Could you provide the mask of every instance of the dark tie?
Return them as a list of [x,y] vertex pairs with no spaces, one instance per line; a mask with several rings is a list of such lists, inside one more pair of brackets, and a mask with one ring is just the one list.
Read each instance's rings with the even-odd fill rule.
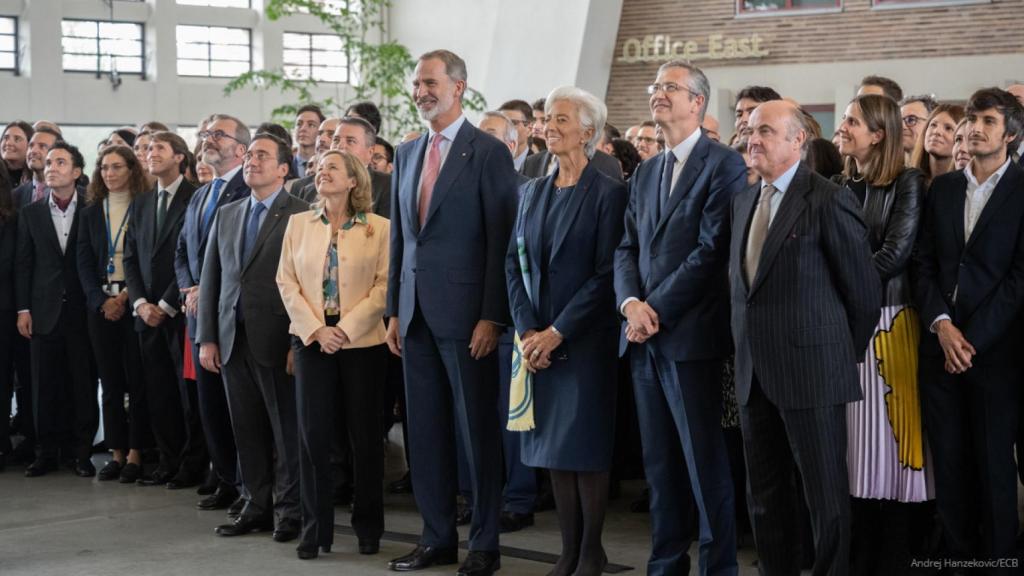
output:
[[164,189],[159,191],[159,199],[156,217],[156,226],[159,236],[162,231],[164,222],[165,222],[167,214],[168,203],[167,198],[169,193]]
[[257,203],[251,210],[249,221],[246,227],[243,248],[243,256],[242,261],[243,265],[247,262],[252,252],[259,229],[259,216],[266,210],[266,206],[262,203]]
[[212,186],[207,205],[203,213],[200,227],[202,236],[205,237],[217,207],[219,199],[219,193],[224,184],[224,180],[219,178],[214,180]]
[[676,161],[676,157],[672,151],[667,151],[665,155],[663,170],[661,176],[659,191],[659,204],[660,212],[663,212],[668,201],[671,191],[674,167]]

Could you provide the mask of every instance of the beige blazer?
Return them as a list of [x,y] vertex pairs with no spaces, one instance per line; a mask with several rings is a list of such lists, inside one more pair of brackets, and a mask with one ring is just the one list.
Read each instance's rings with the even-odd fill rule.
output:
[[[364,348],[384,343],[386,331],[383,322],[388,277],[390,226],[389,219],[367,212],[367,224],[357,222],[352,229],[338,231],[338,281],[341,318],[338,325],[346,334],[351,342],[343,348]],[[313,334],[324,325],[323,285],[324,265],[331,238],[330,225],[324,224],[318,212],[311,210],[291,216],[286,230],[276,279],[283,302],[291,321],[289,331],[308,346],[314,341]]]

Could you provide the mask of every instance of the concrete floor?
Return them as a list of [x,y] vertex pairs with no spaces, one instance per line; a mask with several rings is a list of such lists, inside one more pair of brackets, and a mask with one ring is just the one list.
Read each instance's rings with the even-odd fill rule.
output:
[[[393,574],[387,570],[387,560],[407,553],[412,547],[401,535],[417,535],[422,527],[411,496],[386,496],[386,531],[399,535],[383,541],[377,556],[359,556],[354,536],[342,534],[348,522],[348,512],[338,508],[339,533],[332,552],[312,561],[297,561],[294,550],[296,543],[277,544],[266,533],[226,539],[213,534],[214,527],[227,521],[223,511],[201,512],[193,507],[198,498],[193,490],[170,491],[160,487],[142,487],[79,478],[64,470],[38,478],[24,478],[20,467],[10,466],[0,479],[0,573],[5,576],[180,575],[250,576],[290,574],[329,574],[333,576]],[[629,503],[639,496],[642,486],[638,481],[625,484],[622,497],[612,502],[604,533],[604,543],[611,563],[632,567],[626,574],[643,574],[649,547],[648,515],[628,512]],[[536,515],[536,525],[523,531],[502,536],[501,545],[558,555],[560,543],[555,514],[551,511]],[[503,555],[501,575],[541,576],[549,572],[551,564]],[[402,474],[400,450],[393,444],[388,456],[389,480]],[[740,575],[754,576],[753,552],[750,547],[740,550]],[[455,574],[455,565],[422,571],[426,574]],[[103,464],[105,454],[93,457],[98,469]],[[468,531],[464,528],[460,532],[464,539]]]

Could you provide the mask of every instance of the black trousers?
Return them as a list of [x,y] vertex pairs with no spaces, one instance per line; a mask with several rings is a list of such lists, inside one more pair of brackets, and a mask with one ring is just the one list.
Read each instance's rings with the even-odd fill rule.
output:
[[242,482],[249,498],[242,512],[248,518],[273,514],[278,525],[284,520],[299,522],[299,447],[294,384],[286,372],[286,366],[265,366],[254,356],[248,343],[245,329],[238,325],[231,357],[223,364],[222,369],[235,439]]
[[[302,523],[302,542],[311,545],[329,545],[333,542],[334,509],[332,494],[333,483],[329,458],[330,440],[338,436],[350,449],[353,461],[354,495],[351,523],[360,541],[380,540],[384,527],[383,498],[383,452],[380,435],[380,391],[386,383],[388,350],[384,344],[367,348],[341,350],[334,354],[323,354],[317,342],[305,347],[297,338],[293,338],[294,361],[296,376],[296,397],[300,442],[300,468]],[[345,428],[337,430],[335,422],[344,422]]]
[[963,374],[953,375],[945,372],[943,357],[921,356],[919,365],[920,385],[924,422],[932,453],[937,507],[951,555],[957,558],[1015,558],[1015,540],[1018,527],[1016,486],[1017,481],[1012,449],[1017,433],[1021,370],[1020,351],[1004,343],[999,350],[976,356],[970,369]]
[[[16,312],[9,310],[2,310],[0,314],[0,338],[0,454],[10,454],[12,447],[10,441],[10,426],[11,402],[13,392],[14,374],[11,363],[14,356],[13,345],[16,339],[24,339],[16,332]],[[19,403],[19,411],[23,409]]]
[[[108,449],[124,450],[149,448],[152,444],[152,437],[145,398],[145,384],[139,340],[134,330],[134,320],[128,312],[117,322],[108,321],[98,312],[89,311],[88,328],[103,393],[102,400],[102,412],[105,443]],[[129,394],[129,408],[125,409],[124,395]]]
[[98,425],[97,381],[88,334],[85,307],[64,302],[55,330],[47,334],[33,333],[31,340],[31,347],[35,419],[37,438],[37,453],[44,458],[55,458],[60,448],[69,448],[75,458],[82,459],[89,457]]
[[204,370],[199,361],[199,348],[189,334],[189,349],[192,353],[197,378],[195,384],[196,396],[201,424],[205,437],[205,442],[214,471],[222,484],[239,487],[237,453],[224,384],[221,375]]
[[814,532],[815,557],[812,575],[844,576],[849,573],[850,529],[850,498],[848,490],[846,404],[803,409],[780,409],[765,396],[755,375],[747,405],[738,406],[743,437],[747,470],[748,507],[758,553],[760,573],[766,576],[786,575],[797,576],[801,573],[801,537],[797,482],[801,478]]
[[172,317],[156,328],[146,326],[139,334],[145,379],[144,393],[153,436],[160,455],[160,467],[171,473],[176,472],[181,465],[187,438],[182,393],[184,385],[179,366],[174,360],[181,357],[181,321]]
[[[31,367],[31,350],[30,341],[20,336],[16,327],[16,312],[13,317],[10,326],[10,333],[13,339],[12,346],[12,361],[15,378],[13,382],[14,394],[18,406],[15,420],[17,424],[17,430],[24,438],[24,442],[31,448],[35,443],[35,435],[32,382]],[[10,372],[10,364],[4,364],[1,369]]]

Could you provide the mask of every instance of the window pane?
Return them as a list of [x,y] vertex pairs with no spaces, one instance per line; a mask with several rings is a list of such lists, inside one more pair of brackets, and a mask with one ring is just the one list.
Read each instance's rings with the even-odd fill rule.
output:
[[234,77],[249,71],[250,67],[248,62],[219,62],[215,61],[210,64],[211,76],[230,77]]
[[109,54],[120,56],[135,56],[141,53],[142,47],[140,41],[126,40],[100,40],[100,53]]
[[0,36],[0,52],[11,52],[15,51],[15,40],[14,36]]
[[126,57],[116,57],[117,67],[118,71],[124,73],[142,73],[142,62],[140,58]]
[[300,66],[286,66],[284,67],[284,71],[287,78],[294,79],[307,79],[309,76],[309,71],[308,67]]
[[290,33],[287,32],[283,34],[283,44],[284,48],[309,48],[309,35]]
[[178,59],[177,66],[178,74],[184,76],[209,76],[209,65],[207,61],[203,60],[194,60]]
[[344,49],[342,41],[340,37],[331,35],[314,35],[312,38],[312,48],[319,50],[342,51]]
[[15,55],[12,53],[0,53],[0,68],[7,69],[14,69],[15,65]]
[[63,51],[66,53],[91,54],[95,54],[97,50],[96,39],[64,38],[62,40]]
[[346,62],[343,55],[335,52],[314,52],[312,56],[313,62],[314,65],[327,66],[344,66]]
[[176,37],[178,42],[209,42],[209,31],[208,27],[180,25],[177,28],[177,32]]
[[111,69],[112,58],[117,58],[117,70],[127,73],[142,73],[144,66],[142,37],[143,33],[142,24],[127,22],[66,21],[62,22],[63,37],[62,44],[64,69],[76,71],[107,71]]
[[211,59],[218,60],[249,61],[250,57],[249,47],[245,46],[225,46],[211,45]]
[[80,71],[93,71],[97,69],[97,58],[94,56],[68,54],[64,54],[62,59],[63,61],[63,70]]
[[15,34],[15,18],[0,18],[0,34]]
[[283,62],[286,64],[308,64],[310,60],[310,52],[307,50],[284,50],[283,57]]
[[210,37],[210,41],[214,43],[229,44],[244,45],[248,46],[250,42],[250,36],[247,30],[243,29],[223,28],[211,28]]
[[97,22],[75,21],[66,21],[62,21],[62,31],[64,36],[93,37],[97,36]]
[[101,22],[99,25],[99,36],[106,38],[129,39],[140,40],[142,31],[139,25],[128,23],[115,23]]
[[315,80],[329,82],[345,82],[348,80],[347,75],[347,69],[342,67],[313,67],[313,77]]
[[177,4],[186,5],[205,6],[224,7],[250,8],[250,0],[177,0]]

